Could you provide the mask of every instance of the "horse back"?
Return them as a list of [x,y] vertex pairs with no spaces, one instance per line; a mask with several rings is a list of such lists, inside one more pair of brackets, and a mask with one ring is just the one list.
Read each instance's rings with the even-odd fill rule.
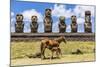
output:
[[57,41],[53,40],[49,40],[49,44],[47,45],[56,46],[56,48],[59,44]]

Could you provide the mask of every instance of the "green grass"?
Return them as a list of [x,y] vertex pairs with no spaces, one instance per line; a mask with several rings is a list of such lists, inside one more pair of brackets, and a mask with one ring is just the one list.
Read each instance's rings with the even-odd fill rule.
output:
[[[20,58],[24,58],[25,56],[26,55],[35,54],[33,53],[40,52],[40,41],[34,41],[32,42],[11,42],[11,59]],[[78,49],[79,49],[84,53],[93,53],[94,51],[95,46],[95,42],[89,41],[84,42],[82,41],[67,41],[67,43],[66,44],[62,43],[61,42],[60,47],[62,51],[62,53],[66,55],[67,54],[71,54],[71,52],[76,51]],[[49,56],[50,52],[49,50],[48,50],[46,50],[46,54],[47,52]]]

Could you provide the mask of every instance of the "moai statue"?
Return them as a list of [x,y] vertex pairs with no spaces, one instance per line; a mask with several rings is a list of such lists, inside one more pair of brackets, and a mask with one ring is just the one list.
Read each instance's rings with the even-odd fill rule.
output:
[[84,25],[85,29],[83,30],[87,33],[91,33],[92,32],[92,28],[91,19],[91,12],[89,11],[85,11],[85,21]]
[[52,12],[51,9],[46,9],[45,12],[44,25],[44,30],[47,34],[48,33],[52,32],[52,25],[53,21],[51,15]]
[[37,15],[36,17],[35,15],[31,17],[31,19],[32,23],[30,25],[31,29],[31,33],[37,33],[38,26],[37,19],[38,21]]
[[66,32],[66,29],[65,18],[64,16],[60,16],[59,21],[59,32],[62,33]]
[[22,14],[18,14],[17,13],[16,18],[15,31],[17,33],[22,33],[24,28],[23,19],[23,15]]
[[77,31],[77,25],[78,27],[77,23],[77,19],[75,15],[72,15],[71,18],[72,23],[71,24],[71,32],[76,33]]

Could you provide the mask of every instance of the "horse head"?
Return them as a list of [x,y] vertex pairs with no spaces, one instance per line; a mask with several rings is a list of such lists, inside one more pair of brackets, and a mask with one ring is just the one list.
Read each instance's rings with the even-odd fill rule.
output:
[[61,36],[61,38],[62,42],[66,43],[66,39],[65,36]]

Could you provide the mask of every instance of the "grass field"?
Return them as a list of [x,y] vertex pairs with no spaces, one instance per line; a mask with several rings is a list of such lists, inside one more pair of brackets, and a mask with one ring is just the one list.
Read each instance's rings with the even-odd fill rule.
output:
[[50,59],[42,60],[39,58],[26,58],[16,59],[12,59],[11,62],[11,66],[16,66],[17,67],[21,65],[31,65],[44,64],[49,64],[62,63],[70,63],[74,62],[72,63],[78,62],[76,63],[82,62],[86,62],[95,61],[95,57],[94,53],[90,53],[90,54],[76,55],[63,55],[63,57],[59,59],[55,59],[51,60]]
[[[81,41],[67,41],[66,45],[65,43],[61,43],[60,46],[60,47],[62,51],[63,57],[62,58],[58,60],[56,59],[51,62],[54,63],[60,63],[60,61],[65,62],[71,62],[86,61],[92,61],[96,58],[94,56],[95,42],[89,41],[88,42],[86,41],[87,42]],[[26,65],[30,64],[47,64],[49,63],[45,63],[49,60],[45,61],[47,60],[42,61],[44,63],[39,62],[40,58],[34,58],[30,59],[25,56],[27,55],[34,54],[38,52],[40,52],[40,41],[34,41],[30,42],[11,42],[11,64],[14,65],[15,64],[16,65],[20,65],[20,63],[23,65],[25,65],[25,63],[28,63]],[[83,53],[83,55],[72,55],[71,52],[73,52],[77,50],[78,49],[80,49]],[[46,50],[46,56],[50,56],[51,55],[49,50]],[[32,62],[34,63],[28,62],[28,60],[31,61],[29,60],[34,61],[38,61],[38,63]],[[20,60],[21,62],[19,62]],[[65,60],[66,59],[68,60]]]

